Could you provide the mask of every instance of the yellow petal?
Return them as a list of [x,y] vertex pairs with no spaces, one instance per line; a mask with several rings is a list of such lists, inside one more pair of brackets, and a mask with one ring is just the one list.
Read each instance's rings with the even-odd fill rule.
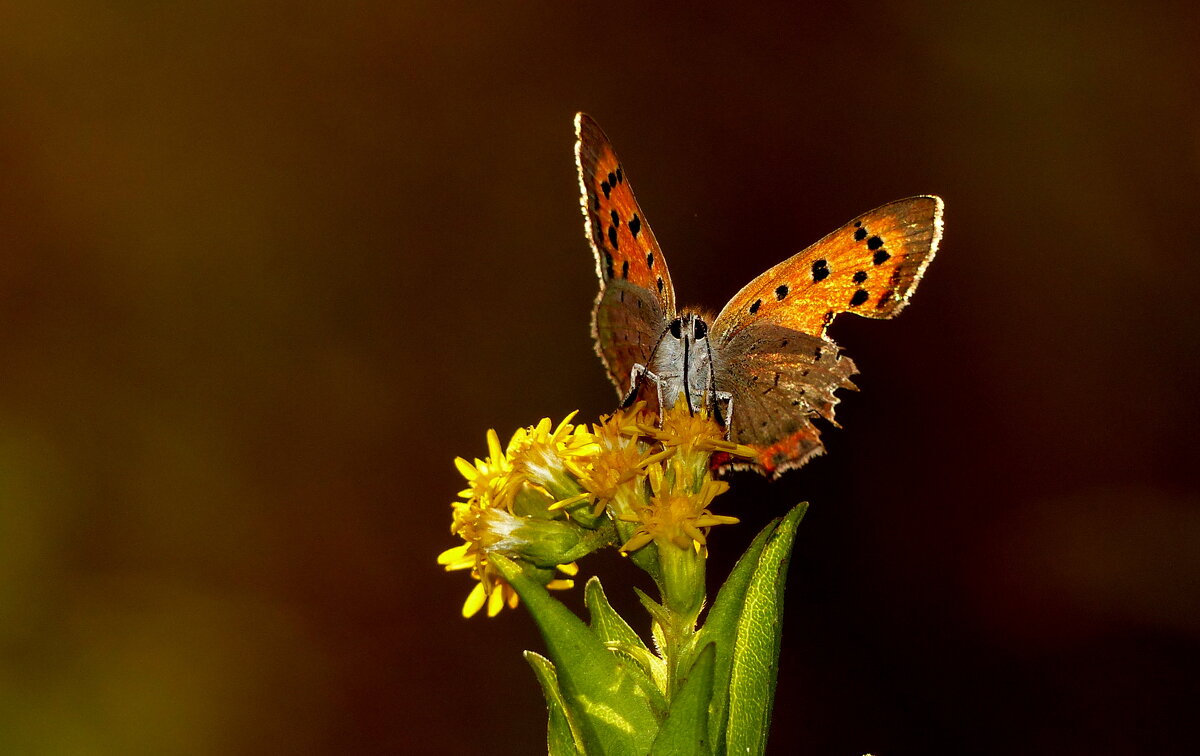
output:
[[569,432],[570,426],[570,421],[578,414],[579,410],[575,410],[568,414],[560,423],[556,428],[552,436],[556,438],[561,434],[566,434],[563,432]]
[[503,453],[499,441],[498,435],[494,429],[487,430],[487,443],[491,460],[499,460],[503,458]]
[[503,591],[499,586],[495,586],[488,597],[487,604],[487,613],[489,617],[494,617],[503,609],[504,601]]
[[473,481],[478,475],[478,469],[461,457],[456,457],[454,463],[459,472],[469,481]]
[[657,463],[671,458],[676,452],[676,448],[668,448],[654,454],[642,460],[638,465],[638,467],[649,467]]
[[465,557],[468,549],[469,545],[464,543],[446,550],[439,554],[437,558],[437,563],[443,565],[450,564],[459,561]]
[[580,494],[575,495],[559,501],[554,504],[549,508],[553,510],[561,509],[591,498],[591,494],[585,492]]
[[638,550],[653,540],[652,536],[648,533],[643,531],[636,534],[620,547],[621,553],[626,553]]
[[463,606],[462,612],[463,618],[470,618],[480,610],[484,604],[487,597],[485,589],[482,583],[476,583]]

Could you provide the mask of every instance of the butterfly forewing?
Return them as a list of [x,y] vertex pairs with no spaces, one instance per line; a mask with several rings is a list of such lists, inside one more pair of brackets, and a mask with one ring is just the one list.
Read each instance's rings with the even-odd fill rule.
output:
[[742,289],[723,309],[713,327],[722,342],[757,322],[771,322],[820,336],[838,313],[849,312],[872,318],[890,318],[905,306],[937,250],[942,228],[942,201],[935,196],[918,196],[890,203],[862,215],[806,249],[765,272]]
[[611,144],[595,121],[582,112],[576,116],[576,156],[586,233],[594,253],[601,287],[593,316],[593,331],[597,351],[622,396],[629,391],[631,369],[635,363],[647,364],[657,338],[675,315],[674,293],[666,263],[647,221],[637,203],[623,168]]

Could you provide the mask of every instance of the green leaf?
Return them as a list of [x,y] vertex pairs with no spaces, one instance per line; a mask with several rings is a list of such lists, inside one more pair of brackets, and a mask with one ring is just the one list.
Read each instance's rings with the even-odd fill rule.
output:
[[708,756],[711,752],[709,740],[708,715],[709,703],[712,693],[715,646],[710,644],[703,648],[681,684],[651,750],[652,756]]
[[592,630],[609,649],[629,660],[632,670],[641,673],[640,684],[657,716],[665,713],[667,706],[662,690],[665,686],[665,666],[662,660],[651,651],[633,629],[610,605],[598,577],[592,576],[585,585],[585,602],[588,607]]
[[598,577],[593,576],[586,583],[584,593],[593,632],[605,643],[617,643],[648,650],[643,641],[625,620],[613,609],[608,600]]
[[643,591],[635,586],[634,589],[635,594],[643,606],[651,616],[652,620],[659,625],[665,625],[670,623],[671,619],[671,615],[667,608],[657,602],[651,597]]
[[648,752],[658,727],[647,697],[634,675],[585,624],[535,580],[525,575],[518,563],[499,555],[493,554],[488,558],[504,578],[518,593],[540,630],[556,669],[560,688],[571,722],[575,723],[588,753],[603,754],[635,754]]
[[700,648],[709,643],[715,643],[714,688],[709,717],[710,741],[715,752],[721,754],[724,750],[730,680],[739,619],[742,613],[746,593],[764,548],[780,521],[778,517],[766,525],[750,544],[729,575],[708,612],[703,626],[694,637],[693,648]]
[[585,753],[583,743],[574,732],[570,722],[568,710],[559,689],[557,677],[553,664],[543,656],[526,650],[523,655],[532,668],[542,687],[547,704],[549,715],[547,739],[549,756],[580,756]]
[[729,687],[728,723],[726,734],[726,754],[764,754],[769,728],[778,668],[784,593],[789,559],[797,527],[807,509],[807,503],[802,503],[789,512],[769,536],[760,554],[744,598],[744,605],[738,622]]

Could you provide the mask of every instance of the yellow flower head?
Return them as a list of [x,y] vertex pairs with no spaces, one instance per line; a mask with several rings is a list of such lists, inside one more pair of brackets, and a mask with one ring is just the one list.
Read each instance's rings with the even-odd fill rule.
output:
[[619,410],[591,427],[595,450],[590,456],[571,461],[568,466],[590,498],[595,516],[599,516],[609,505],[617,503],[616,512],[629,511],[621,503],[638,488],[638,482],[645,476],[647,465],[658,457],[648,443],[641,439],[637,427],[637,421],[642,419],[643,406],[640,404],[628,410]]
[[[552,500],[546,495],[546,488],[529,479],[529,469],[522,461],[530,454],[535,461],[577,454],[590,442],[590,434],[570,426],[569,417],[552,432],[547,418],[535,426],[518,430],[503,450],[494,429],[487,432],[488,456],[470,463],[461,457],[454,461],[469,486],[458,494],[464,499],[453,503],[451,532],[462,538],[465,543],[442,552],[437,559],[448,571],[470,569],[472,577],[478,581],[463,607],[464,617],[472,616],[486,604],[489,616],[495,616],[505,605],[516,608],[518,595],[493,568],[487,558],[489,551],[517,554],[529,543],[518,531],[525,526],[537,524],[536,518],[520,515],[548,512]],[[552,589],[572,588],[572,580],[555,579],[546,586]],[[559,565],[559,571],[574,575],[574,564]],[[534,464],[534,474],[542,471]],[[514,502],[519,513],[514,514]]]
[[[472,577],[478,581],[463,606],[463,617],[472,617],[486,604],[489,616],[495,616],[506,605],[514,609],[518,604],[518,596],[512,588],[495,570],[486,557],[490,551],[509,553],[519,550],[524,541],[517,532],[530,520],[510,514],[507,510],[484,507],[476,504],[457,508],[455,514],[456,532],[464,539],[464,543],[440,553],[437,561],[449,571],[470,569]],[[573,587],[573,580],[555,579],[545,587],[552,589],[565,589]],[[558,566],[559,570],[569,575],[574,575],[578,568],[572,563]]]
[[728,483],[714,480],[706,474],[696,486],[692,485],[687,467],[680,459],[674,459],[669,465],[657,464],[649,467],[650,498],[648,503],[637,507],[634,513],[618,515],[621,520],[637,523],[638,527],[633,534],[621,547],[622,552],[634,551],[655,540],[662,548],[669,544],[681,549],[694,548],[700,553],[705,547],[707,531],[715,525],[737,523],[737,518],[712,514],[708,508],[715,497],[729,489]]
[[681,454],[724,452],[728,454],[750,458],[755,456],[754,450],[747,446],[734,443],[726,439],[724,430],[708,409],[703,407],[693,412],[688,406],[687,401],[681,396],[680,400],[662,414],[661,427],[641,426],[642,432],[657,439],[667,448],[678,449]]
[[544,418],[536,425],[525,429],[525,441],[513,456],[514,467],[524,479],[548,492],[555,501],[554,507],[560,508],[587,498],[577,480],[571,475],[568,465],[573,460],[586,457],[596,450],[594,439],[584,426],[575,426],[570,423],[576,412],[572,412],[552,431],[550,419]]
[[623,552],[635,551],[653,540],[663,546],[704,552],[708,529],[716,525],[737,522],[737,518],[713,515],[707,507],[729,484],[713,480],[709,465],[712,452],[750,456],[754,452],[726,440],[721,428],[706,411],[691,412],[683,401],[664,414],[659,428],[641,404],[615,412],[590,428],[572,424],[575,412],[554,427],[548,419],[517,431],[503,449],[494,429],[487,432],[488,456],[470,463],[460,457],[454,462],[468,484],[454,504],[451,531],[463,539],[463,543],[440,554],[437,561],[448,570],[468,570],[477,582],[463,606],[463,616],[472,616],[486,606],[489,617],[518,603],[518,595],[489,562],[488,554],[500,552],[521,561],[552,588],[571,588],[571,579],[552,579],[555,562],[559,571],[574,575],[574,559],[608,543],[604,523],[614,520],[635,525],[618,524]]
[[[522,429],[517,431],[510,440],[507,449],[502,449],[495,430],[490,428],[487,432],[488,457],[483,460],[477,459],[471,463],[460,457],[455,459],[455,466],[468,482],[468,487],[458,493],[466,502],[456,502],[456,508],[472,501],[482,507],[511,509],[512,499],[520,483],[519,476],[515,475],[511,459],[513,452],[524,444],[526,431]],[[452,527],[452,532],[458,531]]]

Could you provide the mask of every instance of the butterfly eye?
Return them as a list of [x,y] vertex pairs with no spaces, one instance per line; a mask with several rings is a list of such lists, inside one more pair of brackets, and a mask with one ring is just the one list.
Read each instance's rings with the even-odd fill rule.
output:
[[682,338],[682,332],[681,330],[682,326],[681,319],[677,318],[670,323],[669,328],[671,335],[678,340]]
[[705,338],[707,334],[707,325],[702,319],[696,318],[693,322],[693,332],[695,340],[701,340]]

